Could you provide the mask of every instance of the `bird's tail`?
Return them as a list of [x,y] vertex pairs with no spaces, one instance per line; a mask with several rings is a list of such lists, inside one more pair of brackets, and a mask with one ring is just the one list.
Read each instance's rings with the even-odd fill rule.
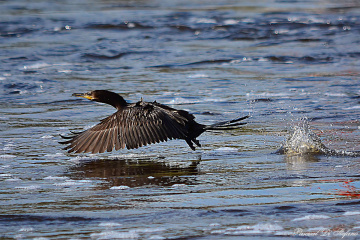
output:
[[250,117],[249,115],[243,117],[235,119],[232,120],[219,122],[211,125],[205,126],[204,128],[205,132],[207,130],[228,130],[237,129],[241,126],[246,124],[245,122],[241,122],[241,121],[246,119]]

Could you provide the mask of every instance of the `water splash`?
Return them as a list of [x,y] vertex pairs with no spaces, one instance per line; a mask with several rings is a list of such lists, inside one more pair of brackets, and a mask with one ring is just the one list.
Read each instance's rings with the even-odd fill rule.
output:
[[281,154],[285,154],[289,156],[298,155],[314,155],[318,154],[320,155],[343,156],[360,156],[360,152],[355,151],[339,150],[330,149],[323,144],[320,139],[310,128],[308,121],[304,119],[301,124],[292,127],[292,128],[289,132],[287,140],[283,144],[277,153]]

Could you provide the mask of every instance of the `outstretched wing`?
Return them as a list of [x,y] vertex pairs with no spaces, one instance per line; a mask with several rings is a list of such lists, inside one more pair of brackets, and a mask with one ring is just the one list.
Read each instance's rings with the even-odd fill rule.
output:
[[164,108],[160,105],[154,103],[138,102],[123,109],[102,120],[99,124],[89,129],[79,133],[75,133],[73,136],[67,137],[69,140],[61,143],[69,144],[65,149],[69,152],[74,152],[78,153],[83,152],[102,153],[106,151],[118,150],[123,148],[132,149],[147,145],[147,144],[163,142],[172,139],[184,139],[188,134],[188,129],[187,125],[188,119],[174,109],[168,108]]

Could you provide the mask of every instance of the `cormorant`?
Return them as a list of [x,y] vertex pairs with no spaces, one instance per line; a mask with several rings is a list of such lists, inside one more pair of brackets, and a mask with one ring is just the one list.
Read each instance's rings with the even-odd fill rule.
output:
[[80,152],[102,153],[106,151],[118,150],[126,148],[131,149],[139,148],[148,144],[157,143],[173,139],[184,139],[192,150],[195,150],[194,144],[201,147],[200,143],[196,138],[204,132],[208,130],[224,130],[235,129],[247,123],[239,122],[249,117],[247,116],[210,125],[205,125],[197,123],[194,116],[186,111],[182,110],[178,110],[156,102],[145,102],[141,99],[140,101],[131,104],[126,102],[119,94],[105,90],[96,90],[81,94],[75,92],[73,96],[85,98],[94,101],[105,103],[111,105],[117,109],[115,113],[104,119],[98,124],[82,132],[74,133],[70,136],[60,136],[66,139],[62,144],[69,144],[65,149],[69,152],[82,153]]

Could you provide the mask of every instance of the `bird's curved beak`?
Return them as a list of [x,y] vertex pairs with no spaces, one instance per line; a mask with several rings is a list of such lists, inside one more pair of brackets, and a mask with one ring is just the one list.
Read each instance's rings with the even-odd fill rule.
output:
[[72,95],[72,96],[85,98],[91,100],[95,99],[93,97],[90,93],[75,93],[73,94]]

